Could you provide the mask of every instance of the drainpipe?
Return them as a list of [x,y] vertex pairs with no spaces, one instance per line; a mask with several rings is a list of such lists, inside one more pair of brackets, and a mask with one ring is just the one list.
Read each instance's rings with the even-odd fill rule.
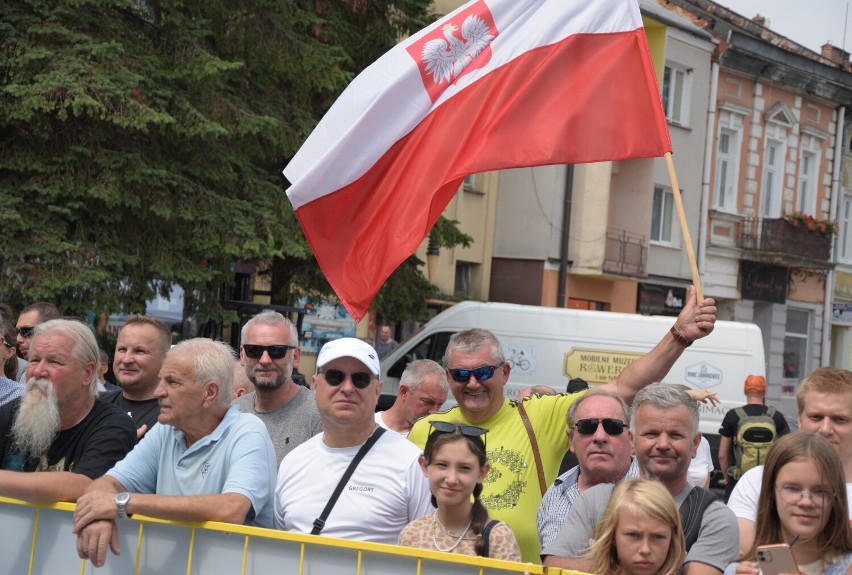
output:
[[562,232],[560,250],[560,261],[558,283],[558,292],[556,306],[561,308],[567,306],[566,298],[567,296],[567,276],[569,265],[568,253],[571,210],[573,194],[573,186],[574,166],[570,164],[566,165],[565,186],[563,202]]
[[[838,213],[841,192],[840,177],[844,146],[844,134],[845,106],[839,106],[838,111],[835,138],[835,147],[832,178],[829,218],[839,222]],[[826,278],[822,336],[821,359],[820,366],[830,366],[830,343],[832,320],[832,307],[835,283],[835,269],[829,268]],[[836,254],[838,250],[839,234],[835,234],[831,246],[829,262],[836,263]]]
[[720,67],[718,61],[713,61],[711,69],[711,79],[709,96],[704,164],[701,192],[700,215],[698,233],[698,269],[699,275],[703,274],[706,262],[707,228],[709,224],[710,178],[713,169],[712,160],[715,137],[715,129],[718,81]]

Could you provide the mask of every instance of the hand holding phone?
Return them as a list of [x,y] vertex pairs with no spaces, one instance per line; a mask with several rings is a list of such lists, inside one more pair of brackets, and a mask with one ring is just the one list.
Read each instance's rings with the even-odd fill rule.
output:
[[760,575],[760,570],[757,562],[753,561],[741,561],[737,566],[735,572],[736,575]]
[[764,575],[799,574],[799,569],[789,544],[776,544],[774,545],[763,545],[758,547],[756,553],[757,561]]

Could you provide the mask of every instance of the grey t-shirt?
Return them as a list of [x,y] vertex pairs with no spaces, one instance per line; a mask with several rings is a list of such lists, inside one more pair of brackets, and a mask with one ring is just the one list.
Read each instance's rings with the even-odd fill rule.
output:
[[266,413],[262,413],[255,410],[254,403],[256,392],[251,392],[236,399],[234,403],[238,405],[242,412],[254,414],[261,419],[266,426],[271,437],[275,449],[277,463],[279,467],[283,458],[294,448],[322,431],[321,421],[312,392],[303,387],[299,386],[297,394],[288,402],[276,410]]
[[[614,484],[599,484],[582,492],[573,505],[563,526],[556,538],[542,550],[542,556],[550,555],[561,557],[580,558],[589,550],[589,540],[595,537],[597,525],[602,517],[614,488]],[[724,571],[727,565],[737,558],[739,551],[739,534],[737,521],[733,513],[720,500],[710,504],[703,516],[697,540],[688,551],[684,563],[693,562],[703,563]],[[676,506],[680,507],[693,487],[689,482],[675,499]]]

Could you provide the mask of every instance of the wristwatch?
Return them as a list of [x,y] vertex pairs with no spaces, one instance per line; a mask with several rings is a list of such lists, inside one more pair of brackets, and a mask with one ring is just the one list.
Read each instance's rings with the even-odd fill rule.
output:
[[126,492],[122,492],[115,496],[115,500],[118,516],[120,518],[127,518],[126,506],[130,499],[130,493]]

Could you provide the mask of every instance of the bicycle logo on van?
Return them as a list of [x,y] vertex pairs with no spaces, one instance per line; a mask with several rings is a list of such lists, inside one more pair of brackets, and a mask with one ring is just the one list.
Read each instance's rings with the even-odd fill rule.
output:
[[510,357],[506,359],[511,365],[513,369],[528,370],[531,365],[529,359],[526,358],[522,350],[516,350],[514,354]]
[[504,344],[503,348],[504,356],[512,369],[515,373],[525,375],[534,375],[537,367],[536,349],[534,345],[519,343],[512,343]]
[[706,388],[721,385],[723,372],[714,366],[706,362],[703,362],[686,368],[685,377],[686,381],[696,387]]

